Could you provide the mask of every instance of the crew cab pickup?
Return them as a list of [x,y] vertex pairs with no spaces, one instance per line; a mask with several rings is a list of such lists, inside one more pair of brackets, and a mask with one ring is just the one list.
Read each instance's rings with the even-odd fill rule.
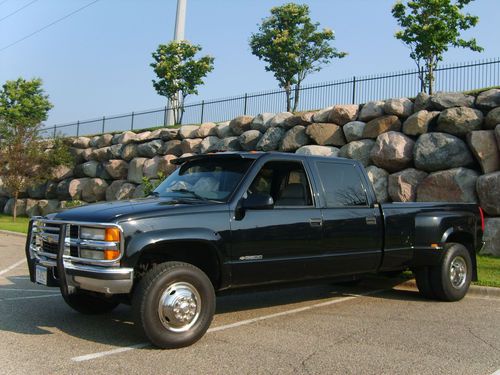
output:
[[148,198],[88,205],[31,220],[26,249],[31,281],[59,288],[66,303],[80,313],[95,314],[112,310],[120,303],[130,303],[139,325],[152,343],[165,349],[190,345],[202,337],[211,323],[215,310],[216,292],[248,286],[325,278],[356,278],[366,273],[394,272],[410,269],[414,272],[420,293],[427,298],[454,301],[464,297],[471,281],[476,279],[476,254],[482,242],[484,221],[482,212],[476,204],[436,203],[379,203],[362,165],[354,160],[279,153],[217,153],[177,159],[178,167]]

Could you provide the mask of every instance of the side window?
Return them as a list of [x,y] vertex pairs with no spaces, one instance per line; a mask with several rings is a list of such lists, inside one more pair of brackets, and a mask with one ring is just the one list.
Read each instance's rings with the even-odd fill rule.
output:
[[358,172],[353,165],[337,163],[317,162],[316,164],[325,195],[327,207],[362,206],[367,206],[368,204],[366,193]]
[[275,206],[313,206],[310,187],[305,170],[301,162],[267,162],[259,172],[250,186],[248,190],[248,194],[258,193],[261,194],[267,194],[271,196],[275,202]]

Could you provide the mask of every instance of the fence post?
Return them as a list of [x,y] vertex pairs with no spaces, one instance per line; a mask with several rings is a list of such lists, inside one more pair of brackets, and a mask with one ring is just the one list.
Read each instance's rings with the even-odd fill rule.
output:
[[245,93],[244,98],[244,110],[243,114],[246,115],[247,113],[247,93]]
[[134,124],[134,112],[132,112],[131,115],[131,130],[133,130]]
[[163,126],[166,127],[167,125],[167,106],[165,106],[164,109],[164,115]]
[[79,134],[80,123],[78,120],[77,123],[77,128],[76,135],[78,138]]
[[102,134],[104,134],[105,130],[105,116],[103,116],[102,121]]
[[353,76],[353,83],[352,100],[352,104],[355,104],[356,92],[356,76]]
[[421,87],[420,91],[423,92],[425,92],[425,86],[424,81],[425,83],[424,74],[424,69],[422,66],[420,69],[420,77]]
[[53,138],[56,138],[56,133],[57,127],[55,124],[54,127]]
[[201,107],[201,116],[200,123],[203,123],[204,111],[204,100],[202,100]]

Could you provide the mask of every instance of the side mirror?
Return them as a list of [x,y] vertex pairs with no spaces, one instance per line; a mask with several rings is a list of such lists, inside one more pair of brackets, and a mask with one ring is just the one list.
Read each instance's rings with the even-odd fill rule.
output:
[[268,209],[272,209],[274,205],[274,200],[270,195],[266,194],[254,193],[255,194],[250,194],[247,198],[242,200],[241,205],[242,209],[250,209],[259,210]]

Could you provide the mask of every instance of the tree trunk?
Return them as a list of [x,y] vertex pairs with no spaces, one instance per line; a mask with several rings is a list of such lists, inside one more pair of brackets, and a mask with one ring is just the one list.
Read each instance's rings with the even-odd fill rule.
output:
[[300,82],[299,82],[295,85],[294,94],[294,103],[292,111],[295,112],[297,109],[299,101],[300,89]]
[[14,194],[14,198],[13,215],[13,221],[16,222],[17,214],[17,205],[18,193],[17,190]]
[[431,95],[433,94],[434,72],[434,60],[433,58],[429,58],[426,63],[427,67],[427,71],[426,78],[428,90],[428,94]]
[[291,88],[290,84],[287,83],[285,87],[286,99],[286,111],[289,112],[290,112],[291,106]]

